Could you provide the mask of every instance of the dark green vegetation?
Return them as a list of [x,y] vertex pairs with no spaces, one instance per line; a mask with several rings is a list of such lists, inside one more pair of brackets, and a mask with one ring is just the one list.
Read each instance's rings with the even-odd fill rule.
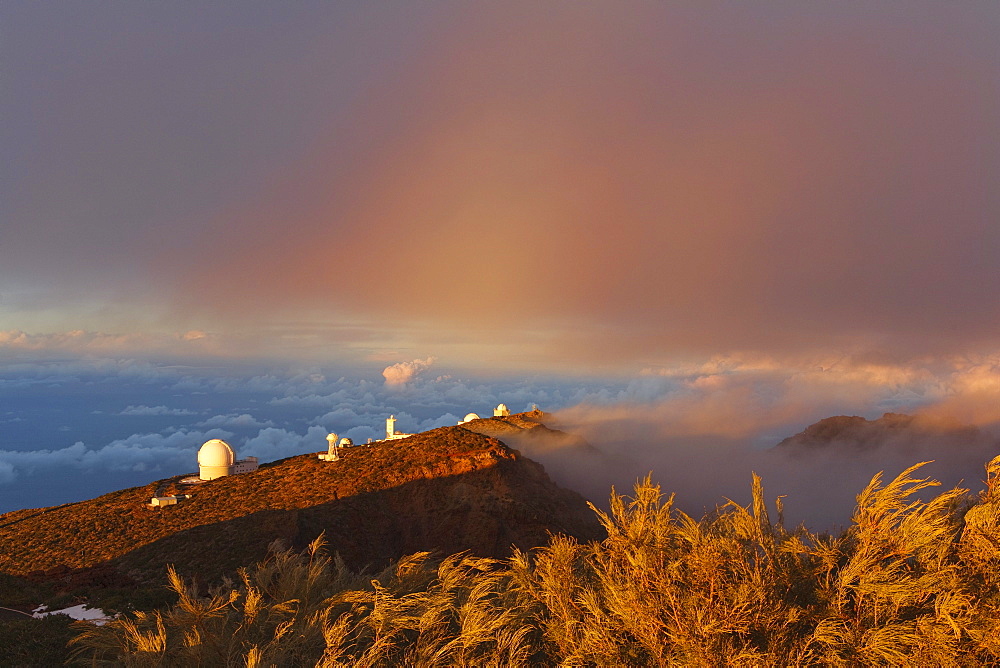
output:
[[21,667],[34,666],[50,668],[64,663],[68,656],[67,644],[80,631],[73,626],[73,620],[64,615],[52,615],[39,619],[0,619],[0,666],[14,666]]
[[439,562],[415,553],[374,574],[362,575],[324,554],[318,541],[301,553],[279,549],[234,581],[202,595],[195,585],[170,572],[170,586],[180,599],[167,611],[131,615],[102,627],[82,625],[74,644],[77,659],[89,665],[170,666],[230,665],[417,666],[577,665],[586,666],[997,665],[1000,656],[1000,456],[987,465],[987,489],[977,497],[957,488],[925,501],[914,500],[914,494],[936,483],[914,476],[915,466],[884,486],[879,476],[860,494],[851,527],[837,537],[812,534],[802,528],[789,530],[769,516],[759,478],[753,480],[753,502],[747,507],[729,503],[699,521],[679,511],[648,480],[636,486],[631,499],[612,494],[610,514],[597,512],[608,538],[585,545],[565,536],[552,536],[546,546],[496,561],[458,553]]
[[34,620],[29,613],[41,602],[49,603],[51,609],[59,609],[77,604],[76,597],[59,592],[58,588],[46,583],[39,583],[0,572],[0,610],[0,666],[50,666],[62,664],[68,656],[67,642],[79,631],[72,628],[72,619],[64,615],[53,615]]

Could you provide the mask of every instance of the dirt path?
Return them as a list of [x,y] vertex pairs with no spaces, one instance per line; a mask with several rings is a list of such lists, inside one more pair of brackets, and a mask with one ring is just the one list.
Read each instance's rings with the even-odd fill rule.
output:
[[0,606],[0,619],[13,619],[34,618],[31,614],[23,611],[11,608]]

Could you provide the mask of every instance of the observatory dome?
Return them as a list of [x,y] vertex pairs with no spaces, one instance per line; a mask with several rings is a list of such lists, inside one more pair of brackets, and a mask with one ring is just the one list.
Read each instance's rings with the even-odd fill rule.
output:
[[345,437],[340,439],[339,444],[340,447],[348,447],[353,446],[353,440],[347,437]]
[[232,466],[235,460],[235,454],[231,446],[221,439],[212,439],[203,444],[198,453],[198,462],[200,467],[228,467]]
[[469,413],[464,417],[463,422],[469,422],[473,420],[476,420],[481,419],[479,415],[475,413]]

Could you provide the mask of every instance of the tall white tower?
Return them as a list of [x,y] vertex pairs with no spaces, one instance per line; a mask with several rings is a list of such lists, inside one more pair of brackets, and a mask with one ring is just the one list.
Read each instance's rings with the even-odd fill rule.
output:
[[400,440],[411,436],[414,434],[400,433],[396,431],[395,426],[396,419],[393,414],[386,420],[386,435],[385,440]]
[[330,433],[326,438],[328,442],[328,449],[327,453],[318,453],[318,459],[325,461],[339,461],[338,444],[338,435],[335,433]]

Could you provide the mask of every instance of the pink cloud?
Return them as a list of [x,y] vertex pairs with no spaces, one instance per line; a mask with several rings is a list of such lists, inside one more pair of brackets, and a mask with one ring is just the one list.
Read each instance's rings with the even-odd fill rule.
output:
[[382,373],[386,387],[399,387],[404,386],[417,378],[420,374],[431,366],[436,361],[436,357],[427,357],[425,360],[417,359],[407,362],[400,362],[389,366],[384,369]]

